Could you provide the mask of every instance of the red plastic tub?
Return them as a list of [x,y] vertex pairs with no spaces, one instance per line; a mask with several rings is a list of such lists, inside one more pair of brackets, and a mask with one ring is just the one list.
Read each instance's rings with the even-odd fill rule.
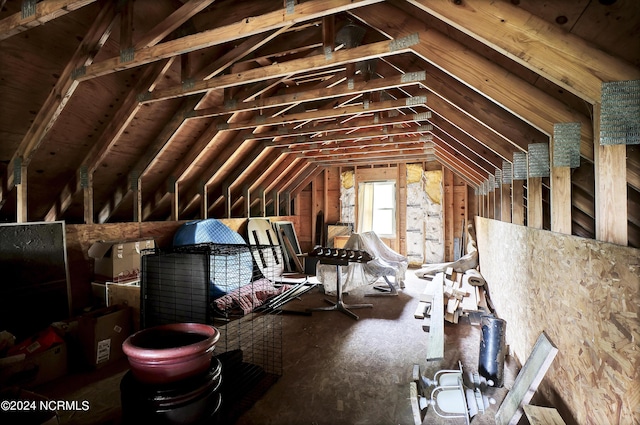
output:
[[143,383],[156,384],[175,382],[204,372],[209,369],[215,345],[220,336],[219,331],[214,327],[208,325],[192,323],[179,323],[158,326],[142,330],[128,337],[123,344],[123,351],[127,355],[132,374],[135,379]]

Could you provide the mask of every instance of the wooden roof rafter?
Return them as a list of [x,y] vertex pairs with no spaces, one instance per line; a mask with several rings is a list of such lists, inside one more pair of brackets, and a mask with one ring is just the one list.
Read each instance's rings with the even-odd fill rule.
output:
[[[78,82],[72,79],[74,69],[91,63],[97,53],[109,37],[116,18],[115,9],[111,3],[101,9],[96,19],[62,72],[61,76],[56,83],[44,103],[40,108],[33,122],[9,163],[6,186],[9,191],[14,187],[14,175],[12,171],[17,158],[21,158],[22,166],[28,166],[30,160],[57,119],[78,86]],[[0,201],[4,204],[6,198]]]
[[133,59],[123,63],[119,57],[114,57],[86,67],[82,75],[78,77],[80,81],[147,64],[151,62],[225,43],[249,36],[254,35],[300,22],[321,18],[323,16],[338,13],[378,2],[382,0],[312,0],[295,6],[292,14],[283,9],[250,18],[243,17],[237,22],[186,36],[149,47],[136,49],[133,53]]
[[329,68],[354,62],[407,52],[411,44],[419,43],[419,38],[415,33],[399,40],[395,40],[372,43],[349,49],[333,52],[329,58],[324,54],[315,55],[280,63],[275,63],[271,66],[249,69],[245,71],[196,82],[186,87],[182,85],[171,87],[148,94],[140,94],[145,102],[152,102],[204,92],[214,88],[226,88],[256,82],[270,78],[277,78],[306,72],[318,69]]
[[532,14],[507,2],[499,2],[487,3],[481,0],[467,0],[462,4],[458,4],[436,0],[407,0],[407,2],[423,10],[537,73],[592,104],[600,101],[602,82],[632,80],[640,78],[640,70],[621,60],[591,45],[583,39],[552,25]]
[[[471,87],[498,105],[501,105],[522,120],[534,126],[547,135],[553,134],[553,127],[556,122],[581,122],[581,155],[593,161],[593,131],[589,118],[568,107],[558,100],[536,88],[513,74],[505,73],[504,69],[463,45],[432,29],[425,30],[425,25],[402,10],[387,3],[382,3],[365,8],[354,10],[349,12],[356,18],[375,28],[390,38],[402,37],[420,31],[424,32],[420,44],[412,47],[414,53],[445,72],[461,83]],[[393,23],[383,17],[393,14],[398,18]],[[503,87],[510,87],[507,92]]]
[[403,137],[388,136],[378,139],[369,139],[349,140],[338,142],[330,142],[314,145],[294,145],[290,147],[281,149],[281,151],[286,152],[300,154],[314,153],[315,152],[320,153],[353,148],[363,149],[371,147],[391,145],[410,144],[414,144],[418,142],[429,142],[431,138],[430,134],[423,136],[401,136]]
[[35,4],[33,11],[23,7],[23,11],[14,14],[4,19],[0,20],[0,40],[6,39],[12,36],[44,24],[50,21],[95,2],[97,0],[43,0]]

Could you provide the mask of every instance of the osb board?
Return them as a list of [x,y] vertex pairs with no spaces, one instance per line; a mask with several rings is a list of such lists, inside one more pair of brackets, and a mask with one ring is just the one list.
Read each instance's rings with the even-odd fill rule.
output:
[[506,339],[521,364],[525,362],[539,334],[544,330],[556,344],[559,352],[538,390],[566,417],[572,417],[580,424],[639,424],[640,420],[640,324],[638,317],[640,306],[640,250],[612,244],[539,230],[488,219],[476,217],[476,229],[481,271],[487,282],[491,298],[499,316],[507,321]]

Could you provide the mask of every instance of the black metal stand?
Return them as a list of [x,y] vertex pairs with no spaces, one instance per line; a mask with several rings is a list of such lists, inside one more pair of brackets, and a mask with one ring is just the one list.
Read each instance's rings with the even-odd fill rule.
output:
[[325,264],[334,264],[336,267],[336,274],[337,296],[335,302],[325,298],[325,301],[332,305],[328,307],[321,307],[308,309],[307,311],[339,311],[357,320],[360,317],[348,309],[367,308],[372,308],[373,304],[345,304],[342,299],[342,287],[340,266],[344,265],[348,265],[349,261],[348,259],[338,258],[322,258],[321,256],[320,263]]

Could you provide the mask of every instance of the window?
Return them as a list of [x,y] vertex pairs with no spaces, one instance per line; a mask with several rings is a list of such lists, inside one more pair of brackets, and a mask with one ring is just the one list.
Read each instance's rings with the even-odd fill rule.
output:
[[374,231],[378,236],[395,237],[396,221],[396,200],[395,198],[396,190],[394,181],[382,181],[378,182],[363,182],[358,185],[358,232]]

